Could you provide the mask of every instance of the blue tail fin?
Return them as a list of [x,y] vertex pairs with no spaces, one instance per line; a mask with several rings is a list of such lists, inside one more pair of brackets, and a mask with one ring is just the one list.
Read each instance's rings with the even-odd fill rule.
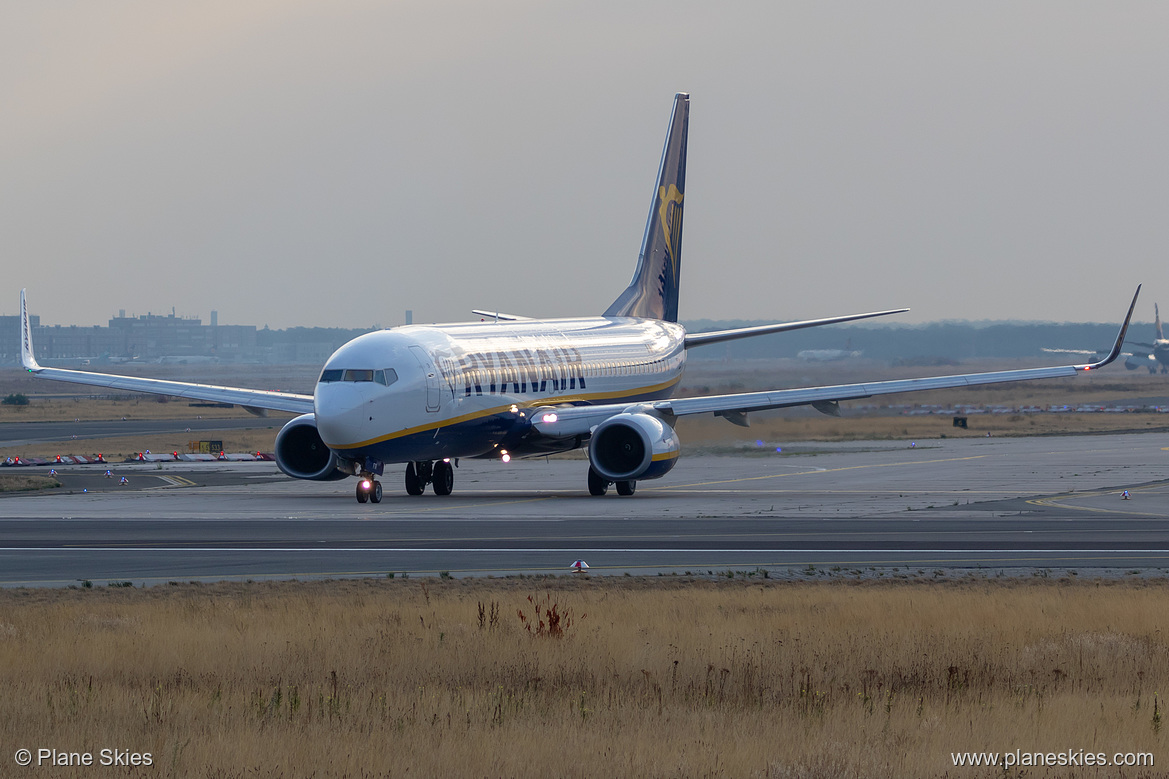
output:
[[677,322],[678,306],[689,104],[689,94],[679,92],[675,97],[673,111],[639,259],[630,285],[605,312],[604,316],[649,318]]

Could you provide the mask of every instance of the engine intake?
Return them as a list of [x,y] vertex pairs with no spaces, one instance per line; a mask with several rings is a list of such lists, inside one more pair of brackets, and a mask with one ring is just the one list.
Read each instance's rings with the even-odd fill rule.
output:
[[658,418],[644,413],[622,413],[609,418],[603,422],[593,431],[589,444],[589,455],[592,466],[600,475],[611,481],[643,480],[659,478],[671,470],[676,463],[679,451],[678,438],[673,428]]
[[280,471],[294,478],[323,481],[340,480],[353,474],[344,469],[345,462],[326,446],[317,430],[314,414],[310,413],[294,418],[285,425],[277,435],[275,445],[275,458]]

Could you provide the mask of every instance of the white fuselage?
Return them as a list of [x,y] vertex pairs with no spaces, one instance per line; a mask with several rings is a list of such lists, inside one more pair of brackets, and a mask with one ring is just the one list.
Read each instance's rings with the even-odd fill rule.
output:
[[314,394],[316,425],[325,445],[347,459],[373,458],[385,463],[465,457],[522,456],[572,448],[581,442],[539,441],[531,434],[530,421],[534,408],[656,399],[672,396],[685,365],[684,328],[676,323],[648,319],[592,317],[567,319],[464,323],[426,326],[412,325],[363,335],[339,348],[326,362]]

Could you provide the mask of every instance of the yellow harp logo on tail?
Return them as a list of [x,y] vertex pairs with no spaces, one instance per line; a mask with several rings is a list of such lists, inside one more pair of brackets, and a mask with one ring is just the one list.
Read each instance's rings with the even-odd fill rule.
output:
[[678,257],[675,248],[681,228],[681,219],[674,220],[674,215],[680,214],[684,193],[678,190],[675,184],[670,184],[668,188],[659,186],[659,220],[663,234],[663,237],[672,267],[674,280],[678,279]]

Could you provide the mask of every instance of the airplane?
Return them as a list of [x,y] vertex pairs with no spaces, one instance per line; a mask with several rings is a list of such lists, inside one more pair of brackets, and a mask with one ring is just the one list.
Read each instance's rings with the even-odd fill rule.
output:
[[665,477],[681,453],[675,423],[682,416],[709,413],[745,427],[752,412],[807,404],[828,415],[840,415],[840,401],[893,393],[1075,375],[1103,367],[1118,356],[1140,289],[1139,285],[1111,353],[1094,363],[865,383],[675,398],[689,350],[734,339],[900,313],[900,309],[691,334],[677,321],[690,95],[676,94],[640,252],[630,283],[600,316],[540,320],[496,311],[475,311],[492,320],[438,325],[406,325],[361,335],[340,347],[326,360],[312,395],[227,387],[43,367],[35,360],[24,289],[21,293],[22,363],[31,374],[47,379],[241,405],[261,415],[270,410],[299,413],[276,435],[275,460],[281,471],[294,479],[329,480],[358,476],[355,492],[358,503],[382,501],[381,477],[387,464],[404,464],[404,491],[420,496],[429,485],[436,495],[450,495],[459,459],[476,458],[502,461],[588,448],[588,493],[601,497],[614,484],[619,495],[634,495],[637,482]]
[[[1160,362],[1160,373],[1169,373],[1169,339],[1164,338],[1158,305],[1155,303],[1155,340],[1152,344],[1133,341],[1126,341],[1126,343],[1141,347],[1147,351],[1122,352],[1121,356],[1127,357],[1123,365],[1129,370],[1136,370],[1143,367],[1151,374],[1156,374]],[[1050,353],[1091,355],[1094,360],[1099,359],[1106,353],[1102,350],[1051,348],[1043,347],[1042,351]]]
[[851,347],[851,339],[847,339],[844,349],[812,349],[802,350],[797,353],[797,358],[808,362],[832,362],[861,357],[863,353],[861,350],[853,350]]
[[1146,365],[1150,374],[1157,372],[1157,363],[1160,363],[1160,370],[1162,374],[1169,373],[1169,340],[1164,337],[1157,304],[1155,304],[1155,339],[1153,343],[1143,343],[1129,340],[1129,343],[1152,351],[1142,355],[1142,363]]

